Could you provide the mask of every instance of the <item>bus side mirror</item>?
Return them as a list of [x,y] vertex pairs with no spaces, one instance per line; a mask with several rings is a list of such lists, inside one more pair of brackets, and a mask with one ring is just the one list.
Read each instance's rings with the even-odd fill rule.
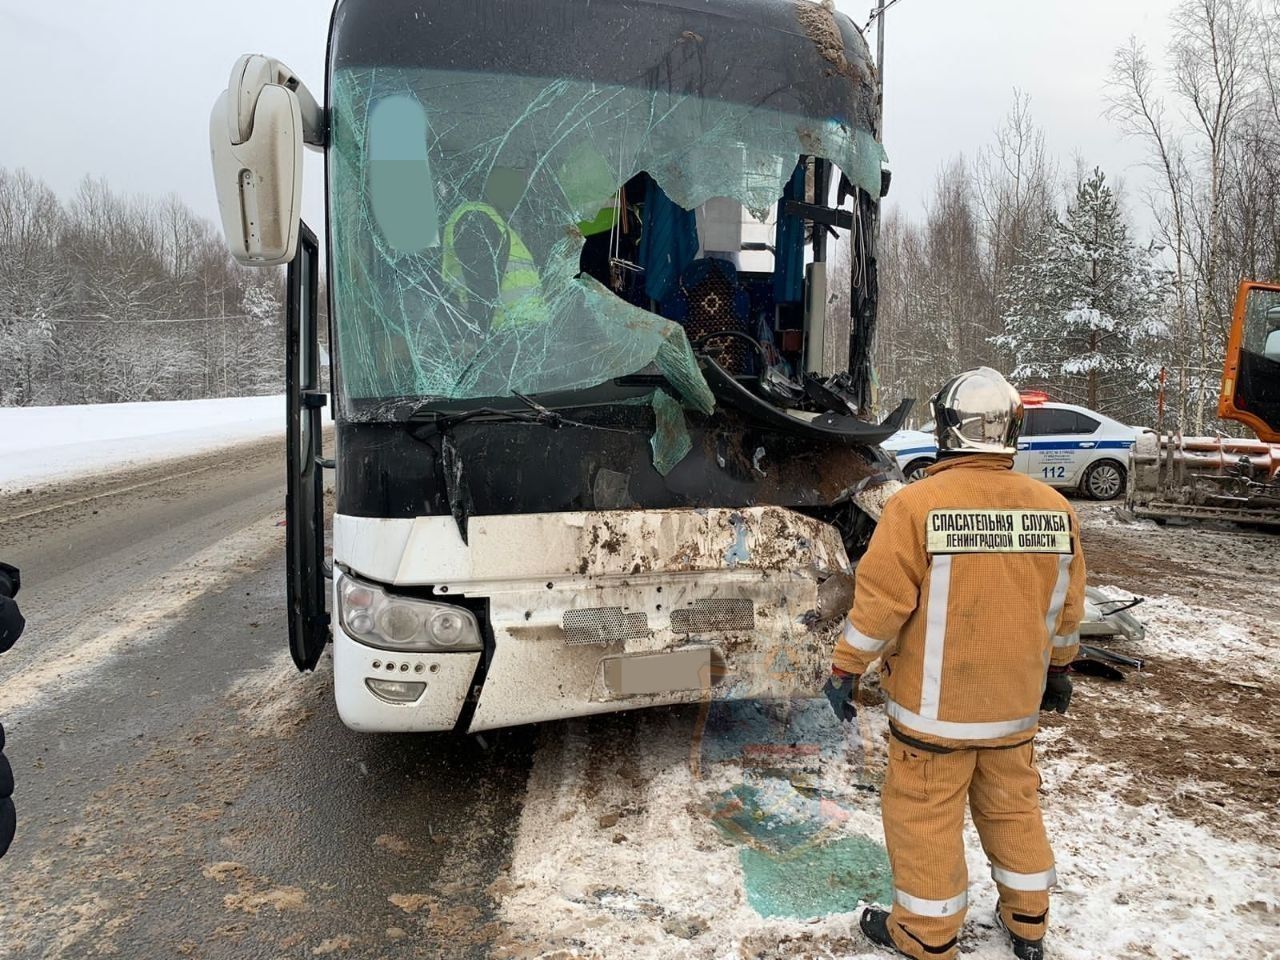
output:
[[216,100],[210,119],[211,158],[223,230],[232,256],[244,265],[271,266],[291,262],[297,250],[301,212],[301,194],[304,129],[302,109],[296,89],[279,83],[250,81],[244,68],[267,58],[241,58],[233,72],[231,85]]

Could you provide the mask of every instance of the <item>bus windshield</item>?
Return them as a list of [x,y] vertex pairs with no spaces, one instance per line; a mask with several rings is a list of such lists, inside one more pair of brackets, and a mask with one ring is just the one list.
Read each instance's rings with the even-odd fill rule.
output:
[[870,133],[830,119],[798,116],[767,107],[589,81],[392,66],[335,68],[331,81],[330,234],[338,355],[344,395],[359,402],[418,398],[460,401],[580,389],[656,366],[687,405],[709,411],[712,403],[678,314],[661,295],[702,262],[700,277],[716,273],[705,231],[690,240],[694,211],[724,197],[762,223],[771,218],[807,156],[831,160],[854,184],[879,197],[883,151]]

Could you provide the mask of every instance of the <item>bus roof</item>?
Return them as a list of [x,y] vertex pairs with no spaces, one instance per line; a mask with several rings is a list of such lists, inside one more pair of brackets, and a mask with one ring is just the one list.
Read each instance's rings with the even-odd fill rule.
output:
[[333,14],[330,69],[390,66],[436,70],[578,79],[771,108],[801,116],[843,123],[876,135],[878,84],[864,37],[846,16],[808,0],[440,0],[339,0]]

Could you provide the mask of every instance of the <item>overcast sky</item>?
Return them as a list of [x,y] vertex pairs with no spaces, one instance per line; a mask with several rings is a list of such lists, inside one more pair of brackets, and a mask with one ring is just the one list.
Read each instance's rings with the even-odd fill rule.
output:
[[[0,167],[25,167],[67,197],[85,174],[103,177],[116,189],[159,196],[176,192],[202,215],[217,219],[207,147],[209,109],[240,52],[269,53],[289,64],[320,95],[330,0],[227,0],[214,4],[151,0],[59,0],[55,5],[0,0]],[[959,151],[972,157],[1008,111],[1015,86],[1031,94],[1034,116],[1045,129],[1050,149],[1068,165],[1074,152],[1133,183],[1141,177],[1139,147],[1123,139],[1101,115],[1103,84],[1114,49],[1135,33],[1157,52],[1163,49],[1173,0],[903,0],[888,13],[886,142],[894,171],[893,200],[915,214],[923,207],[938,167]],[[318,155],[308,155],[307,217],[315,222],[322,217],[322,168]],[[865,23],[871,2],[836,1],[856,22]]]
[[[1136,186],[1146,176],[1141,145],[1125,137],[1102,115],[1106,80],[1115,50],[1135,35],[1147,46],[1156,62],[1162,64],[1169,35],[1168,19],[1176,0],[902,0],[887,13],[885,80],[886,86],[885,143],[894,173],[891,199],[913,214],[923,209],[939,167],[959,152],[972,159],[1009,112],[1016,88],[1030,95],[1033,118],[1045,131],[1048,149],[1070,173],[1076,154],[1129,185],[1131,199],[1138,200]],[[871,3],[837,0],[837,5],[861,25],[866,23]],[[874,30],[867,35],[874,50]]]

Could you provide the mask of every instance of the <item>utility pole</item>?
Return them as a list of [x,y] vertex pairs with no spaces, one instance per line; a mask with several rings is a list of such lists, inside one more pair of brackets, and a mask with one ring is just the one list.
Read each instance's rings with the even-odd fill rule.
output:
[[[876,74],[879,81],[877,131],[881,145],[885,143],[884,128],[885,105],[884,100],[885,21],[886,10],[899,0],[877,0],[877,4],[872,10],[866,27],[863,31],[864,36],[872,21],[876,20],[877,35]],[[873,410],[879,406],[873,350],[877,307],[872,301],[866,331],[868,341],[864,348],[865,354],[864,365],[867,381],[859,387],[860,405]],[[880,224],[879,207],[881,191],[877,191],[873,201],[874,205],[869,228],[872,232],[872,243],[877,243],[880,235]],[[851,282],[851,297],[857,287],[856,276]],[[881,176],[883,185],[884,170],[882,166]],[[874,260],[870,269],[874,269]]]
[[882,144],[884,140],[884,77],[886,5],[882,4],[873,16],[878,14],[877,29],[877,56],[876,63],[880,84],[879,114],[878,123],[879,134]]
[[879,122],[881,142],[883,142],[884,101],[885,24],[886,11],[901,0],[880,0],[879,4],[871,10],[866,26],[863,30],[864,35],[874,21],[877,27],[877,44],[876,67],[880,83]]

